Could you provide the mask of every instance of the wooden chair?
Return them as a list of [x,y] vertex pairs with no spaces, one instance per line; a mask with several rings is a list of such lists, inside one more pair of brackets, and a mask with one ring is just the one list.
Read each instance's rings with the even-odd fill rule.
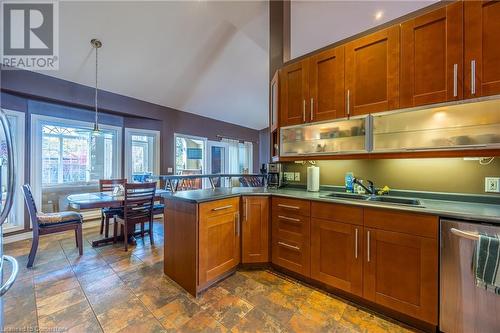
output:
[[116,243],[118,229],[118,224],[120,224],[121,230],[121,234],[123,235],[125,246],[125,251],[128,251],[128,236],[129,230],[133,232],[137,223],[141,223],[141,236],[144,237],[144,225],[147,221],[149,224],[149,235],[151,244],[154,244],[153,233],[153,210],[156,187],[156,183],[139,183],[137,184],[125,183],[125,198],[123,211],[115,217],[114,232],[114,243]]
[[54,213],[46,213],[38,212],[33,197],[30,185],[26,184],[22,186],[26,204],[33,227],[33,235],[32,246],[29,254],[27,267],[31,268],[33,265],[37,250],[39,241],[39,236],[54,233],[71,230],[75,231],[76,246],[79,248],[79,254],[83,255],[83,248],[82,225],[83,219],[80,213],[69,211],[65,211]]
[[[108,207],[101,209],[101,221],[100,234],[105,233],[105,237],[109,237],[109,223],[110,219],[119,214],[123,211],[123,207],[113,208]],[[113,191],[116,186],[120,185],[124,185],[128,181],[125,179],[100,179],[99,182],[99,188],[100,192]]]

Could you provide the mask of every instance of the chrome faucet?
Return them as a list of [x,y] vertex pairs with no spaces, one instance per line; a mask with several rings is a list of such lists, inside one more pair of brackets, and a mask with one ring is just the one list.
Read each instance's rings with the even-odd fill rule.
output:
[[374,196],[376,195],[376,191],[374,185],[374,183],[370,180],[366,180],[369,184],[369,186],[367,187],[363,184],[362,180],[357,178],[353,178],[353,182],[356,184],[357,184],[363,188],[366,192],[372,196]]

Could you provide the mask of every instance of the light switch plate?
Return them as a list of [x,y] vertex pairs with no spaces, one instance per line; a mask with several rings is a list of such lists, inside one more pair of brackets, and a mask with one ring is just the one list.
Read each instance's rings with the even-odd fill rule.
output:
[[296,181],[300,181],[300,172],[295,172],[295,175],[294,180]]
[[294,181],[294,172],[284,172],[284,179],[287,181]]
[[168,173],[172,173],[173,172],[173,168],[172,167],[168,167],[167,170]]
[[498,177],[485,177],[485,192],[500,193],[500,178]]

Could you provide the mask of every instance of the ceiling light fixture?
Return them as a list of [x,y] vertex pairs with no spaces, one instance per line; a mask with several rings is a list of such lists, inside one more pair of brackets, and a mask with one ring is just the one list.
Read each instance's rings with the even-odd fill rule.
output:
[[98,121],[98,49],[102,47],[102,42],[98,39],[93,38],[90,42],[92,46],[95,50],[95,93],[94,97],[95,109],[95,121],[93,131],[93,135],[98,135],[100,132]]
[[375,16],[375,20],[379,20],[382,19],[384,13],[382,12],[384,11],[379,10],[381,11],[378,11],[376,12],[374,18]]

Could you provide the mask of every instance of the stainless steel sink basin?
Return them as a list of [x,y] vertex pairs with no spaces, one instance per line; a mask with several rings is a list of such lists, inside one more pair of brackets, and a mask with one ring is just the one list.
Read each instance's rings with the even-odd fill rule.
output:
[[421,206],[422,204],[420,200],[413,198],[390,197],[387,196],[379,196],[375,197],[371,197],[367,200],[372,201],[387,203],[391,203],[395,204],[406,205]]
[[322,196],[326,198],[340,199],[359,200],[365,200],[369,197],[368,196],[359,194],[341,193],[332,193]]

